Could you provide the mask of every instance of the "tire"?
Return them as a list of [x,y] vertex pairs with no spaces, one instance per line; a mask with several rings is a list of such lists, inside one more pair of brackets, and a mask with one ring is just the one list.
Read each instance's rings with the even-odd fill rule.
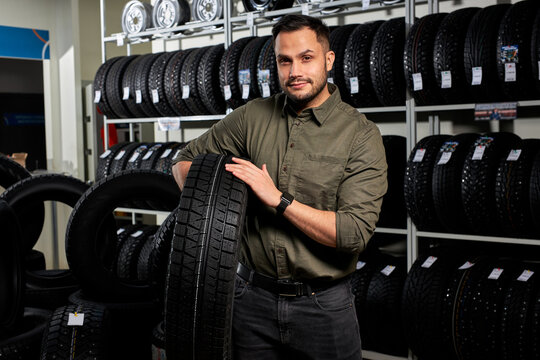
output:
[[[122,79],[122,97],[123,103],[127,108],[132,115],[137,118],[142,118],[147,116],[142,109],[141,103],[137,103],[137,90],[141,90],[136,88],[137,74],[137,70],[140,64],[147,59],[153,55],[151,54],[147,54],[138,56],[132,61],[128,64],[123,74]],[[124,93],[126,88],[129,89],[129,97],[124,100]],[[142,100],[142,91],[141,93],[141,102]]]
[[261,93],[258,86],[258,61],[260,53],[270,36],[263,37],[254,37],[243,49],[239,59],[237,77],[238,75],[238,83],[241,89],[243,85],[240,72],[247,70],[249,73],[249,91],[247,100],[242,98],[244,103],[256,98],[261,97]]
[[[537,154],[533,162],[532,170],[531,171],[529,195],[530,197],[530,203],[529,203],[531,214],[533,219],[540,219],[540,154]],[[540,233],[540,223],[537,221],[533,221],[536,229],[536,233]]]
[[165,97],[177,116],[186,116],[190,114],[184,100],[182,99],[181,76],[183,63],[192,50],[193,49],[188,49],[175,52],[175,53],[171,58],[166,66],[164,78],[165,92]]
[[370,69],[371,77],[375,93],[380,103],[384,106],[404,105],[405,101],[405,77],[403,71],[403,54],[405,42],[405,22],[404,18],[396,18],[384,22],[379,28],[375,34],[371,48],[370,59]]
[[409,272],[405,281],[401,303],[402,319],[408,344],[414,354],[423,359],[443,359],[447,357],[440,351],[445,347],[443,332],[441,326],[443,322],[443,297],[453,274],[452,270],[461,265],[456,257],[447,249],[431,249],[416,260]]
[[407,155],[406,150],[406,138],[401,136],[383,135],[383,144],[385,148],[386,159],[388,166],[387,178],[388,182],[388,189],[383,198],[383,202],[377,225],[378,227],[401,228],[405,228],[407,215],[403,193],[406,162]]
[[497,171],[495,183],[495,197],[498,217],[498,221],[505,235],[511,237],[528,237],[533,238],[536,234],[534,226],[534,220],[531,213],[529,204],[530,194],[530,181],[534,159],[540,150],[540,140],[536,139],[527,139],[519,142],[511,152],[515,150],[520,150],[520,154],[518,159],[514,161],[508,161],[508,156],[503,156],[500,160]]
[[19,164],[13,160],[5,156],[0,154],[0,186],[6,189],[10,186],[19,181],[23,179],[31,176],[31,173]]
[[177,156],[181,149],[187,145],[187,143],[173,143],[161,154],[159,159],[158,159],[154,168],[157,171],[162,172],[166,174],[172,174],[171,168],[173,159]]
[[[100,249],[102,253],[110,255],[116,251],[115,242],[106,243],[108,239],[102,234],[110,234],[111,230],[109,224],[104,224],[104,219],[108,218],[114,209],[132,200],[146,201],[151,200],[162,205],[160,210],[171,211],[177,206],[180,193],[177,185],[172,176],[154,171],[138,170],[132,170],[110,176],[95,183],[84,195],[75,206],[68,223],[66,234],[66,255],[70,268],[80,282],[82,289],[95,296],[99,296],[104,299],[131,300],[150,299],[153,295],[147,284],[139,284],[124,282],[117,278],[114,273],[107,269],[101,257],[96,253],[95,249]],[[113,233],[117,230],[113,228]]]
[[24,303],[26,307],[37,307],[52,310],[67,304],[69,295],[79,289],[78,281],[73,276],[70,270],[52,270],[26,271],[26,281],[24,299]]
[[[404,60],[404,70],[408,90],[413,96],[417,105],[429,105],[442,103],[442,98],[439,92],[434,71],[433,58],[435,40],[439,27],[448,14],[444,13],[437,13],[424,16],[415,22],[410,30],[405,43]],[[414,73],[420,73],[422,78],[422,89],[415,91],[413,77]]]
[[[433,135],[424,138],[418,142],[409,157],[405,171],[404,186],[404,196],[406,209],[409,215],[419,230],[432,231],[438,231],[442,227],[437,218],[434,207],[432,189],[432,177],[435,160],[442,144],[449,139],[449,135]],[[425,151],[423,157],[414,162],[416,154],[423,150]]]
[[197,84],[198,92],[205,107],[209,114],[217,115],[224,114],[226,110],[226,103],[219,89],[219,70],[220,62],[225,50],[223,45],[216,45],[207,50],[202,57],[199,63],[197,78]]
[[148,90],[151,95],[154,90],[157,91],[157,102],[152,102],[160,116],[166,117],[169,116],[175,116],[176,114],[172,107],[169,103],[166,96],[165,72],[169,62],[176,52],[167,52],[159,55],[158,57],[152,65],[150,71],[148,78]]
[[224,169],[224,165],[231,162],[231,157],[214,154],[196,156],[187,177],[180,203],[168,270],[167,281],[165,315],[167,357],[172,359],[180,357],[191,358],[207,358],[232,359],[232,342],[231,337],[234,284],[238,259],[239,245],[245,218],[247,199],[247,189],[245,184]]
[[171,212],[163,222],[155,235],[153,245],[151,256],[149,279],[150,284],[154,290],[161,302],[164,302],[165,296],[167,270],[169,262],[169,256],[171,252],[171,246],[173,239],[177,215],[180,210],[178,207]]
[[[497,67],[500,86],[506,100],[511,100],[535,99],[535,91],[536,80],[532,78],[531,45],[533,26],[535,18],[538,12],[539,6],[538,1],[522,1],[511,6],[507,11],[501,21],[497,41]],[[516,82],[505,82],[505,65],[502,61],[503,57],[502,46],[517,45],[519,50],[518,54],[519,60],[516,64]]]
[[108,302],[94,297],[90,297],[80,290],[71,295],[69,299],[72,304],[82,306],[102,307],[107,311],[110,320],[108,328],[110,336],[109,340],[112,345],[111,349],[111,355],[106,359],[149,359],[151,356],[151,349],[152,329],[159,320],[159,310],[154,301],[137,301],[133,299],[129,302]]
[[45,257],[43,253],[37,250],[33,249],[28,252],[28,253],[24,254],[24,267],[26,271],[38,271],[45,270],[46,268]]
[[118,279],[135,281],[140,280],[138,277],[138,262],[140,253],[148,238],[152,236],[157,231],[157,227],[153,226],[145,226],[144,228],[131,234],[121,247],[118,257],[117,270]]
[[[254,37],[246,37],[234,41],[224,53],[223,57],[221,58],[220,69],[220,87],[223,97],[230,108],[234,109],[240,106],[245,102],[242,99],[242,90],[238,83],[238,70],[239,60],[243,50],[245,47]],[[229,85],[231,95],[230,99],[226,99],[224,87]]]
[[[147,282],[149,281],[149,274],[151,270],[153,258],[152,259],[152,254],[154,246],[155,230],[154,234],[147,236],[142,248],[141,249],[137,261],[137,274],[136,279],[140,281]],[[159,228],[157,226],[154,230]]]
[[157,161],[161,155],[168,144],[169,143],[153,143],[142,158],[139,167],[141,169],[149,170],[153,169]]
[[[15,184],[6,190],[0,197],[10,205],[19,219],[30,219],[34,216],[33,209],[41,207],[44,201],[59,201],[69,206],[73,207],[78,200],[88,188],[88,185],[77,179],[72,177],[58,174],[44,174],[27,178]],[[23,240],[22,245],[23,254],[28,253],[36,243],[42,231],[42,226],[38,227],[31,227],[26,224],[21,228]]]
[[120,59],[112,64],[107,76],[105,88],[107,101],[117,118],[131,118],[133,115],[123,100],[123,89],[122,87],[124,74],[130,63],[136,60],[139,56],[135,55],[120,58]]
[[276,94],[281,92],[274,50],[272,38],[269,38],[262,48],[259,55],[257,69],[257,82],[261,96],[263,96],[264,92],[263,83],[267,82],[269,87],[270,95]]
[[330,33],[330,48],[335,54],[335,60],[332,68],[328,73],[328,78],[332,78],[335,85],[339,88],[341,97],[344,102],[351,103],[351,99],[350,92],[347,91],[347,87],[345,83],[344,66],[346,46],[349,36],[357,26],[355,23],[350,25],[343,25],[338,27]]
[[109,101],[106,88],[107,84],[107,80],[112,65],[121,59],[123,57],[115,57],[108,60],[101,65],[98,69],[95,76],[93,86],[94,94],[98,91],[100,92],[99,101],[95,104],[101,113],[109,118],[118,118],[118,114],[115,114],[109,103]]
[[246,12],[261,11],[270,11],[283,9],[292,7],[293,3],[293,0],[242,0],[244,7]]
[[223,6],[222,1],[216,0],[209,2],[199,0],[195,0],[192,2],[193,16],[194,21],[199,21],[208,22],[213,21],[219,19],[223,17]]
[[[498,4],[483,8],[473,17],[467,30],[467,34],[465,39],[464,58],[465,71],[467,82],[470,87],[469,93],[472,102],[486,102],[501,100],[501,94],[499,88],[497,73],[497,32],[492,29],[498,27],[506,11],[511,6],[508,4]],[[472,85],[474,67],[482,67],[482,77],[481,84],[477,85]]]
[[532,74],[533,73],[532,77],[534,80],[536,87],[536,95],[540,94],[540,76],[539,72],[540,50],[540,11],[536,16],[533,26],[531,45]]
[[109,174],[109,169],[112,162],[115,157],[119,151],[129,143],[119,143],[114,145],[109,149],[103,152],[100,156],[98,160],[98,165],[95,177],[96,181],[101,179],[105,177]]
[[[366,304],[367,322],[369,331],[368,335],[369,341],[375,351],[397,356],[405,356],[407,353],[407,346],[405,340],[405,335],[402,329],[400,304],[403,287],[406,275],[406,264],[403,258],[394,258],[389,256],[382,260],[378,265],[369,284]],[[388,266],[394,266],[393,271],[388,275],[381,273]]]
[[189,86],[189,97],[184,100],[190,115],[203,115],[208,113],[200,97],[198,90],[198,81],[197,76],[200,59],[204,56],[205,52],[209,50],[209,47],[195,49],[187,56],[181,70],[181,89],[185,86]]
[[[101,306],[87,304],[83,305],[68,305],[60,307],[54,311],[44,334],[41,350],[41,360],[59,360],[63,359],[78,360],[89,359],[104,360],[109,358],[111,345],[110,340],[110,325],[108,312]],[[84,316],[84,323],[80,326],[76,326],[68,325],[70,320],[70,314],[77,314],[77,316]]]
[[16,215],[9,205],[4,200],[0,200],[0,227],[3,233],[0,243],[0,339],[3,338],[3,334],[10,331],[20,319],[22,315],[22,303],[23,287],[25,279],[25,275],[23,271],[23,261],[21,247],[22,242],[20,226]]
[[[463,166],[461,192],[462,200],[466,217],[469,223],[469,228],[476,234],[493,235],[501,233],[500,224],[498,224],[495,197],[495,187],[496,173],[499,162],[503,156],[507,156],[509,151],[514,148],[520,139],[517,135],[510,133],[490,133],[485,136],[480,136],[470,147]],[[477,146],[484,146],[485,150],[481,160],[472,160]]]
[[[479,134],[467,133],[454,136],[442,144],[435,159],[434,164],[432,180],[432,190],[434,207],[438,220],[446,232],[453,233],[470,233],[468,222],[465,216],[463,203],[461,197],[461,180],[465,159],[473,142],[478,138]],[[450,155],[449,159],[445,158]]]
[[[535,355],[533,351],[534,345],[539,339],[534,337],[534,322],[533,322],[536,293],[540,288],[537,274],[539,270],[538,265],[533,263],[521,263],[518,267],[515,277],[509,283],[505,291],[501,318],[500,335],[502,351],[501,352],[501,359],[508,360],[517,360],[534,359]],[[525,280],[525,278],[518,280],[521,276],[527,270],[536,274]]]
[[152,360],[167,360],[166,354],[165,347],[165,329],[163,320],[153,329],[152,335]]
[[[465,40],[467,29],[473,17],[479,10],[479,8],[464,8],[453,12],[447,15],[440,25],[436,35],[434,44],[433,61],[434,73],[436,80],[438,92],[446,104],[459,103],[466,103],[469,99],[468,94],[469,84],[466,80],[463,53],[464,55]],[[451,87],[447,88],[442,88],[442,71],[449,71],[451,78]]]
[[[339,92],[342,94],[348,94],[350,104],[355,108],[379,106],[380,104],[374,91],[369,69],[370,65],[370,54],[373,41],[376,32],[383,23],[383,21],[376,21],[368,23],[355,25],[357,26],[351,33],[348,38],[344,54],[343,62],[344,84],[347,88]],[[356,78],[358,83],[358,93],[351,94],[351,78]]]
[[[457,353],[459,358],[468,359],[481,358],[492,359],[499,358],[501,351],[501,346],[499,329],[504,300],[504,290],[508,285],[510,279],[514,277],[516,264],[510,261],[495,259],[490,259],[483,263],[480,263],[473,267],[469,280],[465,285],[461,297],[462,310],[456,313],[456,335]],[[488,279],[494,269],[503,269],[502,273],[498,279]]]
[[161,54],[150,54],[146,55],[139,61],[135,71],[135,76],[133,84],[135,91],[140,91],[142,100],[140,104],[136,104],[141,112],[144,114],[143,117],[159,117],[160,115],[159,111],[155,108],[151,91],[149,84],[149,76],[154,62],[158,59]]
[[39,358],[41,341],[49,319],[51,312],[46,310],[31,308],[25,308],[23,318],[17,326],[10,337],[0,339],[0,358],[7,360],[26,360]]
[[128,162],[131,158],[132,154],[140,145],[140,143],[136,142],[127,143],[127,144],[119,150],[111,161],[109,168],[108,175],[116,174],[120,172],[125,169]]
[[150,144],[144,143],[133,143],[138,146],[127,156],[123,160],[127,159],[124,166],[123,166],[122,170],[130,170],[139,169],[141,163],[144,156],[148,150]]

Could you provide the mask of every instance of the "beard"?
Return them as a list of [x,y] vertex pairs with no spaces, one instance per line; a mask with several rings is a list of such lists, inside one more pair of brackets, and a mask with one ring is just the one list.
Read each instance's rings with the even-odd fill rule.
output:
[[[289,98],[294,103],[298,106],[301,107],[305,106],[318,96],[323,90],[327,84],[327,71],[325,71],[323,75],[318,78],[314,80],[310,78],[298,78],[288,79],[285,84],[281,86],[283,91]],[[305,82],[311,84],[311,91],[305,93],[299,94],[295,94],[289,91],[289,86],[296,82]]]

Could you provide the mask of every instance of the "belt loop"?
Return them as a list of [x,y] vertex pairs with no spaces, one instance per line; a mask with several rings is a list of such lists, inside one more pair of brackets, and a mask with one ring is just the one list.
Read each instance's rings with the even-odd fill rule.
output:
[[306,289],[308,293],[306,294],[309,298],[310,297],[315,293],[312,290],[311,286],[309,284],[305,284]]
[[253,277],[255,273],[255,271],[254,270],[250,270],[248,282],[251,284],[253,283]]

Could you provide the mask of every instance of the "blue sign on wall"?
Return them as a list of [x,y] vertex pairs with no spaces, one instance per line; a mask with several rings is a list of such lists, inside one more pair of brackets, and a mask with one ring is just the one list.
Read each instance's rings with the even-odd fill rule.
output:
[[46,59],[50,59],[49,48],[49,32],[44,30],[31,29],[5,26],[0,26],[0,57],[18,58],[39,60]]

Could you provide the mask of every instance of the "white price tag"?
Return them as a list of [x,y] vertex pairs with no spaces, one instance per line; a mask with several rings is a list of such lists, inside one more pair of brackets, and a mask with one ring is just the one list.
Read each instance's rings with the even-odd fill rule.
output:
[[181,125],[180,119],[170,118],[159,118],[158,121],[158,127],[160,131],[175,131],[180,129],[180,125]]
[[84,313],[80,313],[74,312],[76,313],[69,313],[68,321],[67,325],[70,326],[83,326],[84,320]]
[[154,104],[159,102],[159,94],[157,89],[152,89],[152,100]]
[[328,83],[332,83],[333,85],[334,82],[333,77],[329,77],[327,80]]
[[117,231],[117,235],[119,235],[125,231],[125,229],[123,228],[119,228]]
[[176,159],[176,158],[180,152],[182,150],[177,150],[173,157],[172,158],[173,160]]
[[387,276],[388,276],[394,271],[396,267],[391,265],[387,265],[384,269],[381,270],[381,274],[382,273]]
[[124,87],[123,90],[123,95],[122,100],[128,100],[129,98],[130,88],[128,87]]
[[419,91],[423,89],[422,74],[420,73],[414,73],[412,74],[413,78],[413,90],[415,91]]
[[425,149],[417,149],[417,150],[413,159],[413,162],[422,162],[424,155],[426,151]]
[[161,158],[165,158],[169,156],[169,155],[172,151],[172,149],[166,149],[162,154],[160,157]]
[[309,3],[302,3],[301,5],[301,9],[302,15],[307,15],[305,16],[309,15]]
[[481,145],[476,146],[476,147],[472,157],[472,160],[482,160],[484,152],[485,152],[485,146]]
[[498,268],[494,268],[488,277],[488,279],[497,280],[500,276],[504,270],[505,269]]
[[369,8],[370,4],[370,0],[362,0],[362,10],[367,10]]
[[253,13],[249,12],[248,14],[247,12],[247,19],[246,24],[248,27],[252,27],[254,24],[254,22]]
[[131,236],[136,238],[140,236],[141,234],[142,236],[143,231],[141,230],[139,230],[137,231],[131,235]]
[[472,70],[472,80],[471,85],[480,85],[482,82],[482,67],[473,67]]
[[515,149],[511,150],[506,160],[509,161],[517,161],[519,158],[522,150],[520,149]]
[[515,63],[505,63],[505,82],[514,82],[517,80],[516,65]]
[[533,271],[529,270],[524,270],[523,273],[516,279],[519,281],[525,282],[529,280],[529,279],[534,273]]
[[262,83],[262,96],[265,97],[265,98],[270,96],[271,94],[269,84],[265,82],[266,83]]
[[450,159],[452,155],[452,152],[443,152],[443,153],[440,158],[437,164],[438,165],[442,165],[447,164]]
[[142,103],[142,94],[141,90],[137,90],[135,91],[136,95],[136,103],[138,104]]
[[190,94],[190,89],[189,85],[183,85],[182,88],[182,99],[188,99]]
[[118,47],[123,46],[124,44],[124,38],[123,34],[117,34],[116,37],[116,43]]
[[140,155],[140,153],[139,152],[135,152],[128,161],[128,162],[132,163],[136,161]]
[[452,86],[452,82],[451,71],[441,71],[441,88],[445,89],[446,88],[451,88]]
[[243,84],[242,87],[242,99],[248,99],[249,97],[250,85],[248,84]]
[[468,261],[466,261],[460,268],[459,266],[459,270],[463,270],[468,269],[475,265],[475,264]]
[[100,90],[96,90],[95,92],[94,103],[99,103],[101,99],[101,92]]
[[151,149],[149,152],[148,150],[142,159],[143,160],[147,160],[152,156],[153,152]]
[[107,150],[99,156],[101,157],[99,158],[103,159],[108,157],[111,152],[111,150]]
[[348,80],[350,81],[351,94],[355,94],[359,92],[359,88],[358,79],[357,77],[352,77]]
[[224,99],[227,100],[228,100],[232,97],[232,93],[229,85],[225,85],[223,88],[224,92]]
[[120,160],[124,155],[126,151],[125,150],[121,150],[115,157],[114,159],[116,160]]
[[430,268],[437,259],[437,257],[431,256],[429,256],[424,262],[421,266],[421,267],[426,268]]
[[356,265],[356,270],[359,270],[363,268],[366,264],[366,263],[362,261],[358,261]]

